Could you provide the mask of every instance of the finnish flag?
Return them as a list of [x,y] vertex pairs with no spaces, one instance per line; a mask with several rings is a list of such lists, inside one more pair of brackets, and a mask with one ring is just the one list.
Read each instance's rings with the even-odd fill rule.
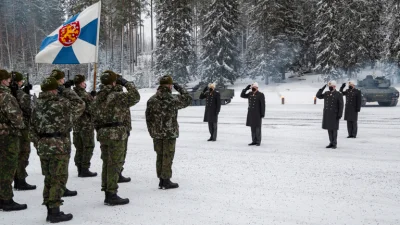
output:
[[85,10],[69,19],[62,25],[43,40],[40,47],[40,51],[35,58],[36,63],[59,64],[77,64],[97,62],[98,54],[99,31],[100,23],[101,1],[95,4],[85,9]]

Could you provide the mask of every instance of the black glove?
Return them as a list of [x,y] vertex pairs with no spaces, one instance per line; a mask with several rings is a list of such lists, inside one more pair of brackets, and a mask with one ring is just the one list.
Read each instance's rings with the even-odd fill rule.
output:
[[343,83],[341,87],[342,88],[344,88],[346,85],[346,83]]
[[208,87],[206,87],[203,89],[203,93],[205,93],[208,89]]
[[320,89],[323,90],[325,89],[327,85],[326,84]]
[[244,89],[246,90],[250,90],[251,89],[251,85],[249,85]]
[[124,86],[125,86],[128,81],[121,76],[118,76],[116,83],[121,85]]
[[90,94],[92,97],[95,97],[97,93],[96,91],[91,91]]
[[58,94],[61,95],[63,94],[63,90],[60,85],[59,87],[57,87]]
[[74,85],[74,81],[72,80],[68,80],[68,81],[64,83],[64,87],[67,88],[72,88],[70,87]]
[[178,92],[183,88],[177,83],[173,83],[173,85],[174,89],[178,91]]

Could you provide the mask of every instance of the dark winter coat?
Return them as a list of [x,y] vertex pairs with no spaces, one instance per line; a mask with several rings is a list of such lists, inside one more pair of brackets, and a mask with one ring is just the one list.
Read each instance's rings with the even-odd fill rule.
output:
[[360,112],[361,106],[361,91],[358,89],[348,89],[345,91],[344,92],[342,87],[340,90],[340,91],[345,97],[346,95],[346,101],[344,119],[348,121],[358,121],[358,112]]
[[331,92],[332,91],[327,91],[323,94],[323,89],[321,89],[317,92],[316,97],[320,99],[324,99],[324,106],[323,115],[322,128],[328,130],[339,130],[339,121],[343,114],[343,95],[339,92],[335,90]]
[[248,98],[248,110],[246,126],[257,127],[261,127],[262,122],[262,118],[264,118],[265,114],[265,98],[264,94],[258,91],[254,94],[253,92],[250,92],[246,94],[247,90],[243,89],[241,93],[241,97],[244,98]]
[[218,122],[218,115],[220,111],[221,105],[220,93],[216,91],[211,91],[213,92],[206,91],[208,92],[202,92],[200,95],[200,99],[202,99],[206,98],[206,104],[204,118],[204,122]]

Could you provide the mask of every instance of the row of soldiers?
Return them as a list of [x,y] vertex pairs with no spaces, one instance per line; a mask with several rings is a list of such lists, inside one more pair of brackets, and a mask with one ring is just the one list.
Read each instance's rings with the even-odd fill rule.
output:
[[[13,201],[12,183],[17,170],[17,158],[23,156],[19,141],[24,139],[21,133],[25,132],[27,145],[33,142],[39,156],[44,177],[43,203],[47,208],[47,214],[46,221],[53,223],[71,220],[74,217],[59,210],[63,202],[62,197],[78,195],[76,191],[71,191],[66,188],[68,177],[68,167],[71,151],[71,143],[70,134],[73,128],[73,142],[76,148],[75,161],[79,177],[92,177],[98,175],[89,170],[94,146],[94,129],[96,129],[97,139],[100,143],[101,159],[103,160],[101,190],[105,192],[104,205],[121,205],[129,203],[129,199],[118,197],[118,183],[131,181],[121,175],[127,152],[128,139],[131,129],[131,117],[129,108],[139,102],[140,96],[133,82],[129,82],[121,76],[109,70],[102,73],[100,91],[89,93],[85,91],[86,86],[85,77],[77,74],[73,80],[65,81],[65,74],[59,70],[53,70],[50,76],[41,82],[41,91],[33,109],[22,110],[22,102],[12,95],[10,90],[11,74],[4,70],[0,70],[0,192],[0,209],[7,211],[23,210],[27,208],[27,204],[20,204]],[[157,154],[156,168],[160,189],[167,189],[180,187],[177,183],[173,183],[170,179],[172,175],[172,164],[174,156],[176,139],[179,135],[179,127],[177,121],[177,111],[190,105],[192,98],[185,89],[173,81],[170,76],[165,76],[160,79],[160,85],[155,95],[147,101],[146,120],[149,133],[154,140],[154,149]],[[26,183],[25,177],[17,179],[22,185],[31,189],[37,188]],[[172,96],[172,86],[181,94]],[[28,105],[30,105],[30,96],[25,96]],[[26,161],[24,165],[26,168],[28,160],[25,155]],[[123,86],[127,91],[123,92]]]

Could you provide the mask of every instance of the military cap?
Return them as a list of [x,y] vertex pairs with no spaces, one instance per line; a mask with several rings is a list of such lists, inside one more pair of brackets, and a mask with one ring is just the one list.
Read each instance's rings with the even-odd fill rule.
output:
[[10,74],[5,70],[0,70],[0,80],[5,80],[11,78],[11,74]]
[[167,75],[166,75],[162,77],[161,77],[160,81],[160,85],[171,84],[173,84],[173,80],[171,76]]
[[53,77],[57,80],[61,80],[61,79],[65,78],[65,73],[63,71],[56,69],[54,69],[51,74],[51,77]]
[[116,81],[117,79],[117,74],[114,72],[110,70],[107,70],[103,72],[101,77],[100,79],[102,84],[105,85],[109,85]]
[[12,71],[14,72],[10,72],[15,76],[14,79],[17,83],[18,82],[24,80],[24,78],[22,74],[18,72]]
[[337,85],[336,81],[332,80],[331,81],[330,80],[328,84],[329,88],[331,86],[336,86]]
[[85,81],[85,77],[82,75],[76,75],[74,78],[74,83],[75,85],[79,85],[81,83]]
[[47,77],[49,78],[45,78],[41,84],[41,90],[44,91],[56,90],[57,89],[59,85],[56,79],[57,78],[51,77]]

